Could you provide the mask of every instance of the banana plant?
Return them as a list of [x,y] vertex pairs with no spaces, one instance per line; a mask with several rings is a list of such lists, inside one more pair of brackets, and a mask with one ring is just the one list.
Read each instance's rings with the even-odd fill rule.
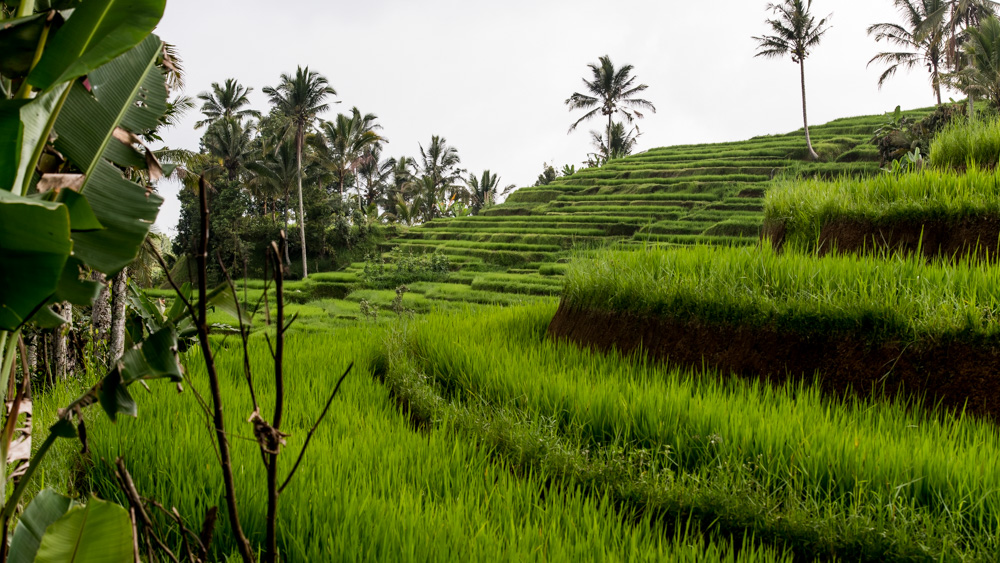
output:
[[[160,67],[164,45],[152,32],[162,16],[166,0],[0,0],[10,19],[0,20],[0,265],[0,402],[7,402],[6,392],[16,357],[19,332],[28,323],[48,328],[65,322],[49,308],[58,301],[90,306],[100,286],[80,279],[83,271],[94,270],[113,276],[134,259],[158,213],[162,199],[137,178],[152,182],[166,172],[138,135],[155,128],[166,109],[167,90]],[[48,491],[37,496],[22,516],[8,551],[6,529],[39,462],[56,439],[77,437],[83,423],[81,409],[99,403],[110,418],[137,412],[127,387],[136,381],[163,378],[179,381],[178,330],[184,331],[181,315],[164,315],[147,323],[148,335],[133,344],[94,387],[64,410],[27,466],[18,469],[15,489],[7,495],[5,478],[0,478],[0,498],[3,502],[0,559],[64,561],[89,561],[96,557],[131,557],[132,534],[127,514],[121,507],[94,499],[79,505]],[[15,405],[0,441],[0,462],[6,472],[17,413]],[[20,391],[13,402],[19,406],[26,400]]]

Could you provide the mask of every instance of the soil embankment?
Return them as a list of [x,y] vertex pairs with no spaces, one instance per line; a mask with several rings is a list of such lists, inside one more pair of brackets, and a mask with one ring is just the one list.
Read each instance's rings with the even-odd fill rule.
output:
[[698,320],[639,316],[634,314],[572,308],[564,302],[560,306],[548,329],[549,336],[606,352],[615,349],[624,353],[640,351],[651,359],[695,366],[707,366],[742,377],[761,378],[773,383],[782,383],[789,379],[811,378],[818,373],[822,390],[832,397],[843,397],[849,392],[868,398],[874,392],[884,398],[924,396],[924,405],[941,404],[951,410],[966,409],[969,413],[1000,421],[1000,345],[975,345],[955,340],[948,342],[879,342],[866,335],[783,332],[769,327],[710,324]]
[[[881,223],[866,220],[850,219],[837,219],[823,224],[816,244],[820,254],[826,254],[834,250],[839,253],[875,252],[886,251],[908,254],[920,254],[929,259],[940,257],[957,258],[971,255],[980,258],[997,258],[1000,239],[1000,217],[984,216],[955,220],[897,221]],[[776,250],[781,250],[785,243],[787,232],[783,222],[765,222],[761,237],[770,242]]]

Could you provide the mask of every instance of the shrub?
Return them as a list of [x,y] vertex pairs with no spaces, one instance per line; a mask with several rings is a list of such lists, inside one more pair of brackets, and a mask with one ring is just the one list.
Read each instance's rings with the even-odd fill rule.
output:
[[1000,120],[981,121],[975,120],[968,122],[956,123],[947,127],[936,136],[930,146],[930,161],[933,166],[962,170],[971,162],[981,167],[994,168],[1000,159]]
[[415,255],[409,251],[404,253],[394,248],[389,254],[391,260],[387,263],[382,254],[375,257],[367,256],[361,278],[363,282],[367,287],[384,289],[396,287],[418,281],[446,281],[451,265],[448,257],[438,252]]

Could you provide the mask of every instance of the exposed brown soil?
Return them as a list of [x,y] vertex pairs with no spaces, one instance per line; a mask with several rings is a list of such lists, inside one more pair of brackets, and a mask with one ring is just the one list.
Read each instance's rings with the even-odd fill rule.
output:
[[874,394],[886,398],[922,396],[927,407],[939,402],[949,409],[967,408],[967,412],[1000,421],[1000,346],[979,346],[961,342],[933,343],[872,342],[871,335],[783,332],[772,327],[736,326],[707,323],[699,320],[640,316],[633,314],[571,308],[562,302],[547,331],[551,338],[567,339],[579,345],[606,352],[615,349],[623,353],[639,351],[652,359],[696,366],[707,366],[742,377],[761,378],[773,383],[782,383],[789,379],[813,378],[818,372],[822,391],[833,397],[843,397],[850,392],[866,398]]
[[[939,220],[878,223],[868,221],[841,219],[829,222],[821,228],[818,244],[820,253],[825,254],[834,249],[839,253],[852,253],[861,251],[884,250],[909,254],[920,253],[928,259],[938,257],[958,257],[972,255],[982,258],[997,256],[1000,233],[1000,218],[993,216],[983,216],[950,221]],[[785,227],[780,223],[765,224],[762,237],[767,238],[777,250],[784,245]]]

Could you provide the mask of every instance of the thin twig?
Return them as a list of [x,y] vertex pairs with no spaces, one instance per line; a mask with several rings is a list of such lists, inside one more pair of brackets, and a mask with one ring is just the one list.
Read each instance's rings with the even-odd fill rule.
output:
[[306,438],[293,467],[283,483],[278,489],[279,495],[290,482],[301,462],[306,452],[308,446],[313,435],[326,415],[333,401],[337,394],[342,383],[350,372],[353,367],[353,361],[338,381],[323,410],[307,434]]
[[249,355],[248,331],[243,322],[242,307],[239,300],[237,291],[229,273],[221,258],[221,254],[217,252],[216,257],[218,263],[225,277],[232,294],[236,308],[243,351],[243,365],[244,373],[248,386],[253,406],[255,411],[259,410],[258,403],[252,379],[252,374]]
[[183,520],[176,511],[176,509],[168,510],[160,503],[153,499],[143,497],[142,500],[160,511],[176,523],[176,525],[180,528],[185,548],[191,558],[196,560],[196,558],[190,547],[187,537],[190,536],[197,544],[199,551],[207,551],[207,546],[203,545],[198,534],[186,527]]
[[289,322],[285,324],[283,330],[282,328],[282,333],[286,332],[292,325],[292,324],[298,320],[299,314],[297,311],[293,316],[289,321]]
[[[280,436],[280,429],[283,416],[284,400],[284,388],[283,363],[285,330],[284,319],[283,271],[281,267],[280,252],[278,245],[272,241],[271,252],[275,265],[274,276],[277,310],[275,346],[273,350],[275,395],[273,419],[269,430],[276,438]],[[268,563],[272,563],[277,560],[277,511],[280,492],[277,485],[277,470],[280,442],[275,442],[272,452],[265,455],[266,477],[268,493],[268,501],[266,521],[265,553],[264,560]],[[285,232],[281,231],[280,235],[282,242],[286,242]],[[264,449],[263,440],[260,447]]]
[[239,552],[244,563],[251,563],[256,559],[240,522],[237,502],[236,489],[228,440],[225,431],[225,424],[219,378],[210,344],[207,321],[207,267],[209,231],[208,184],[203,175],[199,181],[199,190],[201,225],[200,247],[197,257],[199,298],[197,323],[198,335],[209,380],[214,409],[213,420],[221,461],[228,515],[231,530]]
[[178,559],[174,554],[157,535],[153,524],[146,511],[141,497],[138,493],[131,476],[120,456],[115,460],[116,474],[120,486],[133,510],[134,516],[143,523],[143,528],[146,533],[147,541],[151,539],[156,544],[156,548],[164,553],[175,563],[180,563]]

